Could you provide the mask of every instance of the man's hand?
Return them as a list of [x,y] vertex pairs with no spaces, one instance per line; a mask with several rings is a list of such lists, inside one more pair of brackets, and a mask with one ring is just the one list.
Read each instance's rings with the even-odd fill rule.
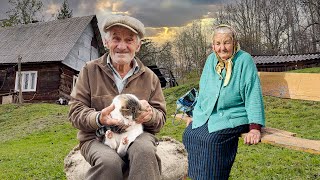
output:
[[247,134],[244,139],[244,143],[249,145],[254,144],[258,144],[260,142],[261,138],[261,132],[259,130],[255,129],[251,129]]
[[115,108],[114,104],[111,104],[111,105],[103,109],[102,109],[101,113],[100,118],[99,120],[102,125],[110,126],[115,125],[119,125],[121,124],[119,120],[117,119],[113,119],[110,114]]
[[140,100],[141,106],[142,104],[142,109],[141,114],[137,117],[136,122],[140,123],[144,123],[150,121],[152,119],[153,115],[153,109],[149,103],[145,100]]

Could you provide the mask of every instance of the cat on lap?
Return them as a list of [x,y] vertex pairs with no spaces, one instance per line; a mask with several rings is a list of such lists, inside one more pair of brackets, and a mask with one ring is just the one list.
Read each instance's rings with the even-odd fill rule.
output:
[[112,103],[114,104],[115,108],[111,113],[111,118],[119,120],[122,125],[116,128],[111,128],[106,131],[103,143],[113,149],[117,151],[118,154],[122,157],[126,155],[127,150],[129,146],[139,135],[143,133],[143,125],[140,123],[136,123],[136,119],[140,114],[143,110],[142,105],[139,100],[135,95],[131,94],[120,94],[114,98]]

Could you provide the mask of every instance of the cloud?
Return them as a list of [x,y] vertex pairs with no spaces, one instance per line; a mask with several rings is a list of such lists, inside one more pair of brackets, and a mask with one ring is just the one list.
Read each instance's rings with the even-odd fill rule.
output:
[[96,9],[100,11],[104,11],[108,10],[106,11],[116,12],[120,12],[119,9],[123,4],[123,2],[122,1],[110,0],[104,0],[106,1],[101,0],[100,1],[99,0],[95,6]]
[[79,0],[75,9],[75,12],[74,16],[83,16],[90,15],[94,14],[95,10],[95,6],[94,6],[97,2],[97,0],[89,0],[91,1],[84,0],[80,0],[80,2]]
[[45,13],[49,15],[57,14],[60,9],[60,4],[55,3],[51,2],[50,5],[49,3],[45,10]]
[[146,38],[151,39],[155,42],[159,43],[160,44],[165,42],[170,41],[175,37],[179,29],[179,27],[165,27],[153,28],[150,27],[146,28]]
[[[153,37],[153,35],[157,35],[162,39],[169,39],[173,37],[179,27],[183,27],[189,24],[193,21],[197,21],[203,19],[210,19],[214,18],[214,15],[220,5],[222,0],[89,0],[68,0],[69,6],[73,13],[74,17],[84,16],[96,14],[99,22],[99,27],[102,27],[105,17],[112,14],[125,14],[136,18],[143,22],[147,29],[147,37]],[[52,14],[57,14],[64,0],[43,0],[44,8],[43,10],[48,18],[47,20],[53,20]],[[6,1],[0,1],[0,19],[6,18],[5,12],[11,8]],[[223,0],[223,3],[230,2],[232,0]]]
[[194,4],[201,5],[199,4],[204,5],[219,4],[223,3],[221,2],[225,2],[228,0],[187,0],[192,4]]
[[[125,12],[125,13],[134,17],[140,20],[148,27],[169,27],[182,26],[188,23],[194,19],[200,19],[205,16],[208,16],[208,14],[213,12],[217,9],[214,1],[210,1],[212,4],[208,4],[209,1],[200,1],[200,3],[196,3],[196,1],[176,0],[151,0],[153,1],[145,0],[107,0],[100,0],[96,7],[98,9],[106,8],[106,11],[112,11],[116,10],[120,14]],[[117,7],[113,9],[111,7]]]
[[[99,20],[103,22],[105,17],[111,14],[124,14],[132,16],[140,20],[144,23],[146,27],[160,28],[161,27],[178,27],[183,26],[189,23],[194,20],[205,18],[213,18],[215,12],[220,4],[220,0],[89,0],[91,1],[83,0],[68,0],[70,9],[74,10],[73,11],[73,16],[84,16],[89,15],[96,14]],[[45,11],[47,14],[51,14],[56,11],[61,7],[63,0],[51,0]]]

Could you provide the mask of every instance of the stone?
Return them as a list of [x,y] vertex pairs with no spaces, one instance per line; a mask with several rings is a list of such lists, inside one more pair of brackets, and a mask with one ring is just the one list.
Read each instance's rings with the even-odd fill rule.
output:
[[[157,153],[161,159],[162,167],[162,171],[161,180],[180,180],[185,178],[187,174],[188,163],[187,160],[187,153],[182,143],[170,137],[162,137],[157,148]],[[64,160],[64,169],[66,176],[68,180],[85,180],[85,174],[88,170],[90,168],[90,164],[83,158],[78,147],[74,147],[69,153]]]

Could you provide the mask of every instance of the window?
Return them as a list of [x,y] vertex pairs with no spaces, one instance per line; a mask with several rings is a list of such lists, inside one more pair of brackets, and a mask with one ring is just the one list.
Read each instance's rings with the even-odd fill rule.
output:
[[78,76],[79,75],[74,75],[73,78],[73,86],[71,87],[74,87],[76,83]]
[[[21,74],[22,75],[21,80],[21,84],[22,92],[35,91],[36,91],[37,79],[37,71],[22,71]],[[18,72],[16,73],[15,90],[18,91],[19,91],[18,82],[19,78],[18,77]]]

